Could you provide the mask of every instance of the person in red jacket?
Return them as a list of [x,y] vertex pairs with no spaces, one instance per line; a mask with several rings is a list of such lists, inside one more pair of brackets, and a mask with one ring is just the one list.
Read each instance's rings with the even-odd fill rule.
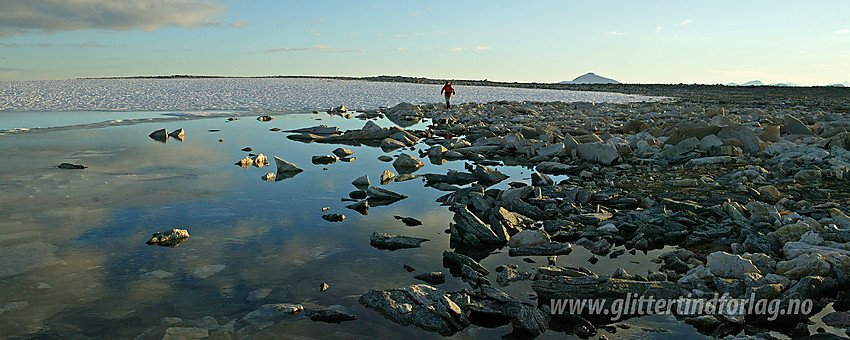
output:
[[450,101],[451,97],[455,92],[451,84],[451,81],[446,81],[445,85],[443,86],[441,90],[441,94],[445,94],[446,104],[446,108],[450,110]]

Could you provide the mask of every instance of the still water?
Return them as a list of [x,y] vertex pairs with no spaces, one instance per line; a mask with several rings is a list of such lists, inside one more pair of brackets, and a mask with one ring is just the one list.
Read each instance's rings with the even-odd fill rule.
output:
[[[381,186],[410,197],[388,206],[372,207],[366,216],[345,208],[353,179],[367,174],[375,186],[384,170],[397,171],[376,157],[404,152],[417,156],[419,151],[401,150],[386,153],[372,146],[344,146],[354,151],[355,162],[312,165],[311,156],[329,154],[340,145],[299,143],[285,138],[288,133],[269,131],[276,127],[285,130],[325,124],[345,130],[363,127],[364,121],[320,114],[279,114],[271,122],[259,122],[250,115],[228,123],[224,118],[153,122],[103,128],[90,128],[0,136],[3,147],[0,184],[4,190],[0,227],[0,264],[18,269],[0,274],[0,306],[12,306],[0,315],[0,337],[30,335],[50,337],[141,338],[160,339],[171,316],[187,320],[213,320],[223,326],[266,303],[292,303],[340,306],[356,315],[358,320],[336,324],[313,322],[306,318],[283,321],[261,331],[256,337],[374,338],[440,338],[437,334],[393,323],[356,302],[359,295],[371,289],[391,289],[419,283],[412,275],[442,270],[441,253],[449,248],[448,226],[453,214],[434,201],[446,193],[423,185],[421,178]],[[619,266],[636,275],[659,266],[648,261],[661,252],[603,258],[594,266],[586,261],[592,254],[579,246],[570,255],[558,256],[558,265],[584,266],[601,275],[611,275]],[[702,337],[694,329],[669,317],[656,316],[626,320],[632,329],[619,331],[617,336],[656,338]],[[370,247],[369,236],[376,231],[430,239],[419,248],[390,251]],[[192,237],[174,249],[144,245],[151,233],[175,228],[187,229]],[[275,182],[262,181],[263,174],[276,171],[272,156],[283,158],[306,170],[294,177]],[[507,256],[506,249],[480,261],[488,269],[511,262],[527,272],[546,262],[546,257],[534,257],[535,265]],[[498,338],[511,332],[510,325],[491,328],[473,325],[458,333],[453,338]],[[246,156],[245,146],[268,156],[272,166],[241,168],[233,163]],[[148,133],[161,128],[186,130],[185,140],[161,143],[148,138]],[[494,187],[504,189],[510,181],[530,182],[530,170],[515,166],[496,166],[511,178]],[[464,169],[464,160],[431,165],[424,157],[425,166],[414,174],[437,173]],[[529,298],[531,283],[525,280],[500,288],[516,297]],[[439,288],[450,291],[469,287],[458,278],[450,277]],[[54,168],[63,161],[88,165],[86,170],[62,170]],[[424,222],[421,226],[407,227],[393,215],[414,217]],[[345,214],[344,222],[332,223],[320,218],[325,213]],[[640,329],[664,326],[671,333],[647,333]],[[565,338],[565,334],[549,330],[540,339]],[[404,263],[418,269],[410,274],[402,267]],[[381,119],[377,123],[386,128],[394,123]],[[330,288],[320,293],[320,283],[327,283]],[[428,148],[420,141],[416,150]],[[410,129],[424,128],[426,121]],[[142,112],[121,115],[149,115]]]

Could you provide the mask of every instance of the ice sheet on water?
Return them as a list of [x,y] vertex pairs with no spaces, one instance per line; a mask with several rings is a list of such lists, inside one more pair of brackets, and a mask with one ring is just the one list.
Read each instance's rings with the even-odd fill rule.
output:
[[[382,106],[391,107],[401,102],[420,103],[437,103],[443,100],[439,93],[440,85],[424,84],[377,82],[351,80],[284,78],[214,78],[210,79],[84,79],[37,81],[14,81],[0,82],[0,111],[71,111],[92,110],[115,111],[161,111],[165,110],[186,111],[231,110],[323,110],[342,105],[352,109],[374,109]],[[557,90],[470,86],[455,86],[457,94],[453,99],[455,103],[502,101],[627,102],[648,100],[649,97],[611,93]]]

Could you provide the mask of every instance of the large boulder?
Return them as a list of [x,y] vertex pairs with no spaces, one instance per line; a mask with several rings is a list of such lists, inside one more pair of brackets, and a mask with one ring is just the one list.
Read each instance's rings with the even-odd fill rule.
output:
[[783,118],[783,122],[785,126],[786,132],[793,135],[795,134],[800,135],[813,135],[811,129],[798,119],[790,115],[785,115]]
[[385,113],[389,117],[409,117],[413,116],[417,117],[421,117],[423,113],[420,107],[406,102],[402,102],[391,108]]
[[[577,150],[577,155],[582,159],[587,161],[594,162],[605,165],[612,165],[621,157],[614,146],[600,142],[595,143],[587,143],[578,145]],[[538,167],[538,171],[543,172],[543,170]]]
[[470,323],[458,304],[444,291],[425,284],[417,284],[402,288],[386,290],[372,290],[360,296],[359,301],[363,306],[373,309],[388,319],[402,325],[413,325],[425,330],[438,333],[444,336],[450,336],[467,327]]
[[451,237],[467,245],[474,247],[490,244],[495,245],[504,244],[505,240],[497,236],[493,230],[476,216],[465,206],[456,210],[453,219],[454,223],[450,225]]
[[727,278],[743,279],[744,276],[752,273],[757,274],[761,274],[760,270],[753,264],[751,260],[742,257],[738,255],[730,254],[722,251],[718,251],[708,255],[707,258],[706,267],[716,276]]
[[513,235],[507,243],[508,246],[514,248],[522,248],[536,246],[544,244],[550,242],[551,240],[549,236],[544,229],[527,229]]
[[304,170],[291,163],[276,156],[274,158],[276,162],[277,168],[277,172],[278,176],[288,174],[294,175],[303,171]]
[[425,165],[417,158],[413,156],[403,153],[401,153],[396,159],[393,163],[394,168],[401,173],[410,173],[414,172]]

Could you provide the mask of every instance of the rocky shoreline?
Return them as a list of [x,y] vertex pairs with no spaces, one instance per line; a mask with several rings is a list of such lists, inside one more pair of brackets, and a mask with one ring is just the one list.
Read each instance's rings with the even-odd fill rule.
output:
[[[383,129],[367,122],[365,128],[321,136],[304,132],[289,138],[307,142],[377,146],[387,151],[424,144],[418,155],[440,165],[447,159],[466,159],[468,172],[450,171],[445,174],[421,174],[427,186],[451,192],[438,200],[455,214],[449,229],[452,241],[443,256],[444,267],[470,285],[468,289],[449,293],[425,284],[367,292],[359,301],[396,323],[415,326],[449,336],[484,317],[512,325],[514,337],[536,337],[551,328],[584,338],[596,335],[599,328],[616,333],[608,314],[553,314],[551,299],[607,298],[609,302],[629,295],[662,299],[723,297],[727,300],[774,299],[784,308],[795,299],[811,299],[811,309],[805,314],[780,315],[775,319],[754,313],[675,314],[677,318],[714,337],[743,335],[772,339],[771,330],[797,337],[825,331],[809,331],[810,317],[828,306],[835,310],[822,319],[831,327],[847,329],[850,276],[850,186],[846,185],[850,171],[850,123],[844,98],[820,109],[776,103],[770,106],[730,100],[618,104],[501,102],[484,104],[463,104],[448,111],[436,105],[400,104],[384,111],[363,113],[361,119],[383,115],[402,126],[430,118],[427,130]],[[672,246],[677,249],[659,256],[660,271],[630,274],[621,268],[614,273],[595,273],[583,267],[558,266],[555,256],[569,254],[574,246],[582,246],[601,258]],[[515,266],[498,266],[498,285],[505,286],[516,280],[533,280],[529,299],[514,297],[499,290],[487,277],[491,272],[478,262],[495,251],[508,251],[511,256],[548,256],[549,261],[532,272],[518,272]],[[530,183],[501,174],[493,165],[517,165],[534,169]],[[490,186],[507,180],[511,188],[499,191]],[[419,159],[405,154],[397,163],[416,163]],[[558,184],[548,175],[568,175]],[[835,99],[809,98],[816,103]]]

